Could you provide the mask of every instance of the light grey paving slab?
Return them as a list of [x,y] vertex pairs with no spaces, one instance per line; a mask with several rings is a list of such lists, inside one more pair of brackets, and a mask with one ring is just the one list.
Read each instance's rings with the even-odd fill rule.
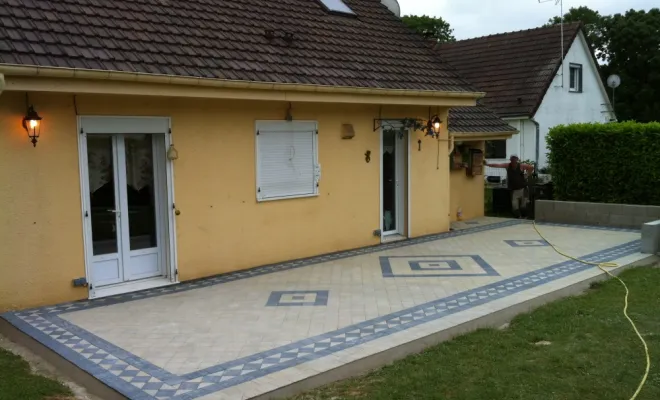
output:
[[[407,337],[404,332],[420,334],[482,315],[483,305],[502,298],[514,301],[527,291],[569,277],[591,267],[567,261],[548,246],[525,245],[540,240],[530,223],[498,219],[482,219],[462,226],[447,234],[310,259],[193,283],[186,287],[97,302],[72,303],[4,315],[9,321],[129,398],[230,398],[237,393],[250,397],[289,383],[293,379],[324,371],[387,346],[395,346]],[[540,225],[545,237],[565,252],[599,261],[607,261],[639,253],[639,231],[555,225]]]

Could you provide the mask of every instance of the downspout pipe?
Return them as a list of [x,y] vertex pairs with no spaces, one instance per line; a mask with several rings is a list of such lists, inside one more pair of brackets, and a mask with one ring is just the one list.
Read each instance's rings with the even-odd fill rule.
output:
[[1,72],[0,75],[0,95],[1,95],[6,85],[5,81],[4,76]]
[[536,144],[535,149],[535,159],[537,170],[534,172],[538,173],[538,169],[540,168],[539,164],[540,152],[540,125],[534,118],[530,118],[530,119],[535,126],[536,128],[535,136],[536,140],[535,139]]

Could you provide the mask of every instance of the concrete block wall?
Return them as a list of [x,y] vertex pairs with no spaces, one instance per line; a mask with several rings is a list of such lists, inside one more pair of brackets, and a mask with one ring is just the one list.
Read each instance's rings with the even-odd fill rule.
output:
[[540,200],[535,201],[535,219],[538,221],[573,224],[607,226],[623,228],[640,229],[644,223],[653,221],[660,220],[660,206],[633,205],[579,202]]

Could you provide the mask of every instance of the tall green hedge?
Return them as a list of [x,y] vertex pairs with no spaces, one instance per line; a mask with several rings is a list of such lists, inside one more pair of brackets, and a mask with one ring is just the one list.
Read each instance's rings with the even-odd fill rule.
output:
[[598,123],[558,126],[551,129],[547,138],[550,165],[554,186],[554,192],[556,200],[631,204],[660,205],[660,122],[651,123],[621,122],[600,124]]

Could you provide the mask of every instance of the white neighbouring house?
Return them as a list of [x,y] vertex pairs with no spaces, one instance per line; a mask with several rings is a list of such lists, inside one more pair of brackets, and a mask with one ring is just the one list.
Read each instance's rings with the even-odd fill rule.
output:
[[[504,162],[513,154],[517,154],[521,160],[535,160],[540,169],[547,165],[546,135],[552,127],[562,124],[593,122],[607,122],[615,119],[605,86],[600,78],[597,64],[580,23],[564,24],[562,48],[562,31],[559,25],[515,32],[506,33],[442,44],[437,47],[442,59],[458,69],[461,75],[487,94],[482,103],[520,132],[509,139],[486,142],[486,157],[489,162]],[[484,174],[505,176],[506,172],[501,169],[487,168]]]

